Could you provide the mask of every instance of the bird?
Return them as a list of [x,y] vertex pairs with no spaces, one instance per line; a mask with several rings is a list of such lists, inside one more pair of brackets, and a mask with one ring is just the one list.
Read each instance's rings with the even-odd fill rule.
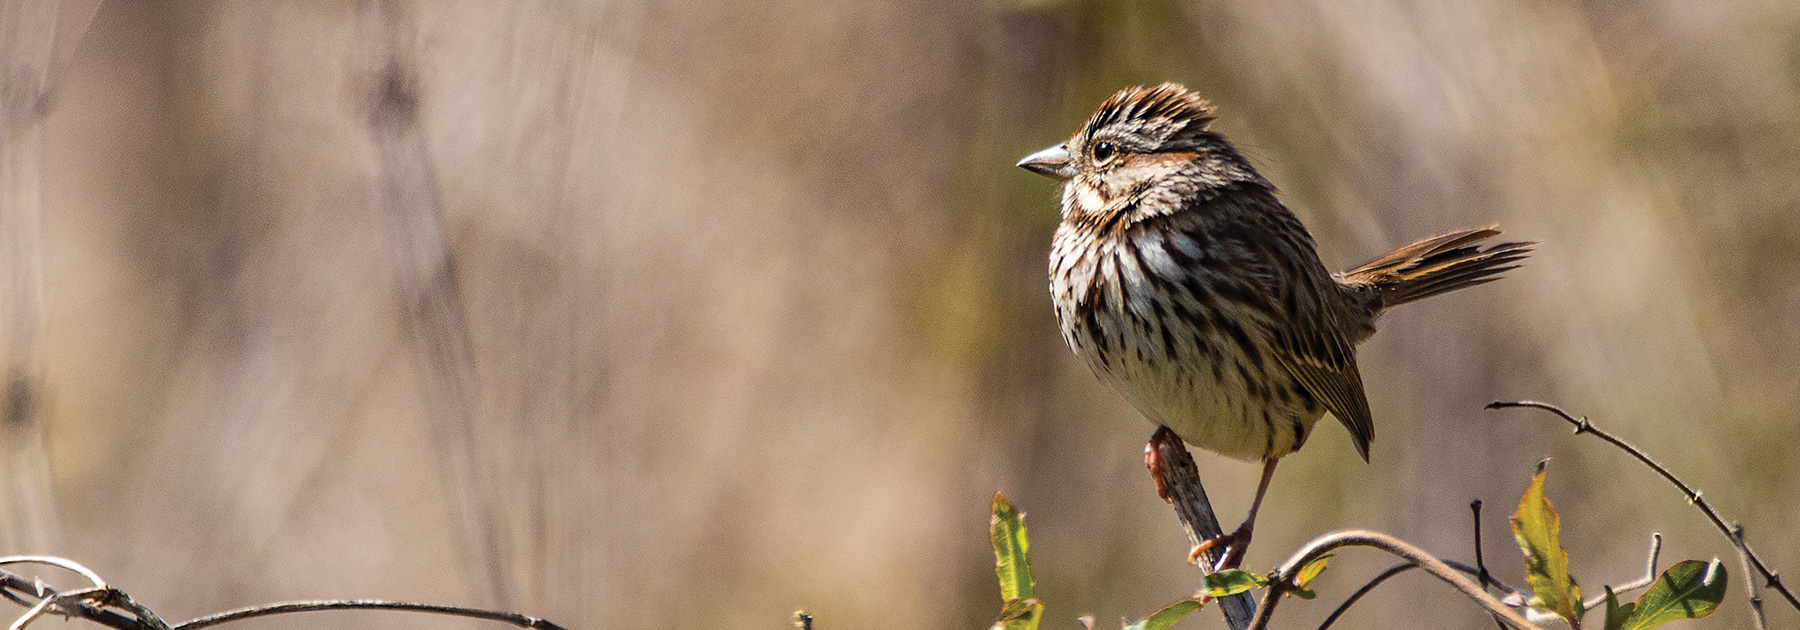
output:
[[1496,280],[1530,254],[1535,242],[1483,243],[1501,233],[1495,226],[1451,232],[1413,243],[1341,273],[1331,273],[1320,259],[1311,233],[1277,197],[1277,191],[1223,135],[1209,128],[1216,115],[1212,104],[1181,84],[1126,88],[1109,97],[1067,141],[1028,155],[1016,165],[1061,182],[1061,215],[1048,258],[1050,293],[1064,342],[1092,371],[1154,424],[1168,427],[1187,444],[1232,458],[1263,463],[1262,477],[1244,523],[1232,533],[1199,543],[1189,557],[1224,546],[1217,569],[1239,567],[1278,460],[1300,448],[1327,411],[1346,427],[1357,454],[1367,463],[1375,429],[1354,348],[1373,334],[1378,317],[1394,306]]

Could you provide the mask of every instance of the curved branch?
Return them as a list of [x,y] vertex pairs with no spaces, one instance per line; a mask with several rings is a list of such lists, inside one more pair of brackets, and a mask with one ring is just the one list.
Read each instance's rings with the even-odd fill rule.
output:
[[15,564],[36,564],[57,567],[80,575],[90,581],[95,588],[106,588],[107,584],[97,573],[80,564],[68,559],[54,556],[19,555],[17,556],[0,556],[0,566]]
[[1573,425],[1577,434],[1588,433],[1623,450],[1650,468],[1679,489],[1690,502],[1700,509],[1721,533],[1748,559],[1748,563],[1766,580],[1766,586],[1781,594],[1796,610],[1800,610],[1800,600],[1780,579],[1779,574],[1768,567],[1746,542],[1733,534],[1733,529],[1717,511],[1702,497],[1701,493],[1679,479],[1667,468],[1652,459],[1645,453],[1633,445],[1596,427],[1585,417],[1578,418],[1556,406],[1545,402],[1525,400],[1521,401],[1495,401],[1486,405],[1487,409],[1514,408],[1533,408],[1551,412]]
[[209,615],[171,626],[171,630],[194,630],[232,621],[281,614],[330,610],[368,609],[419,612],[474,618],[501,622],[524,628],[543,630],[566,630],[560,626],[544,619],[512,613],[462,607],[444,606],[377,600],[315,600],[276,603],[245,608]]
[[1290,588],[1300,569],[1319,557],[1337,548],[1351,546],[1373,547],[1402,558],[1444,581],[1497,616],[1510,626],[1520,630],[1540,630],[1516,611],[1488,594],[1480,587],[1443,561],[1404,541],[1389,535],[1366,530],[1346,530],[1325,535],[1313,540],[1294,554],[1277,569],[1275,578],[1266,593],[1250,626],[1251,630],[1262,630],[1266,628],[1281,597]]

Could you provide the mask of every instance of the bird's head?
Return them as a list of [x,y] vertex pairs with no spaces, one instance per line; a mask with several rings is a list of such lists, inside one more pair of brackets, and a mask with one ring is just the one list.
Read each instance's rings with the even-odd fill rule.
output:
[[1202,189],[1240,182],[1268,186],[1221,135],[1208,129],[1215,110],[1211,104],[1180,84],[1166,83],[1152,87],[1127,88],[1111,96],[1069,140],[1025,157],[1017,166],[1065,182],[1065,215],[1073,211],[1116,208],[1164,185],[1178,184]]

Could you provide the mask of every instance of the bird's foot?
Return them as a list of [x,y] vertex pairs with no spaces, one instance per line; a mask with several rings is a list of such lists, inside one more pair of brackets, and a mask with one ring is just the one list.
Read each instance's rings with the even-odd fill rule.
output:
[[1179,437],[1166,427],[1160,427],[1145,447],[1144,454],[1146,466],[1155,484],[1158,496],[1167,503],[1173,503],[1172,484],[1169,471],[1161,455],[1161,450],[1165,444],[1173,444],[1175,448],[1185,448]]
[[[1156,495],[1166,502],[1175,502],[1175,497],[1168,489],[1168,473],[1163,466],[1163,454],[1157,451],[1156,437],[1152,437],[1147,445],[1143,445],[1143,466],[1150,469],[1150,479],[1156,482]],[[1163,436],[1160,431],[1156,433],[1157,438]]]
[[1205,540],[1194,546],[1189,555],[1188,563],[1198,565],[1203,555],[1223,547],[1224,551],[1212,568],[1213,572],[1236,568],[1240,566],[1252,537],[1251,523],[1246,522],[1233,533]]

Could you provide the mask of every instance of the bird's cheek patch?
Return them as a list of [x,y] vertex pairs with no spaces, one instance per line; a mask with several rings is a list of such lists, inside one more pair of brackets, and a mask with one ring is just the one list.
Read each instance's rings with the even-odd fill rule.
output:
[[1183,167],[1199,156],[1195,153],[1184,152],[1180,153],[1150,153],[1125,155],[1120,157],[1103,179],[1108,189],[1106,194],[1109,198],[1116,197],[1129,191],[1142,190],[1145,184],[1173,176]]

